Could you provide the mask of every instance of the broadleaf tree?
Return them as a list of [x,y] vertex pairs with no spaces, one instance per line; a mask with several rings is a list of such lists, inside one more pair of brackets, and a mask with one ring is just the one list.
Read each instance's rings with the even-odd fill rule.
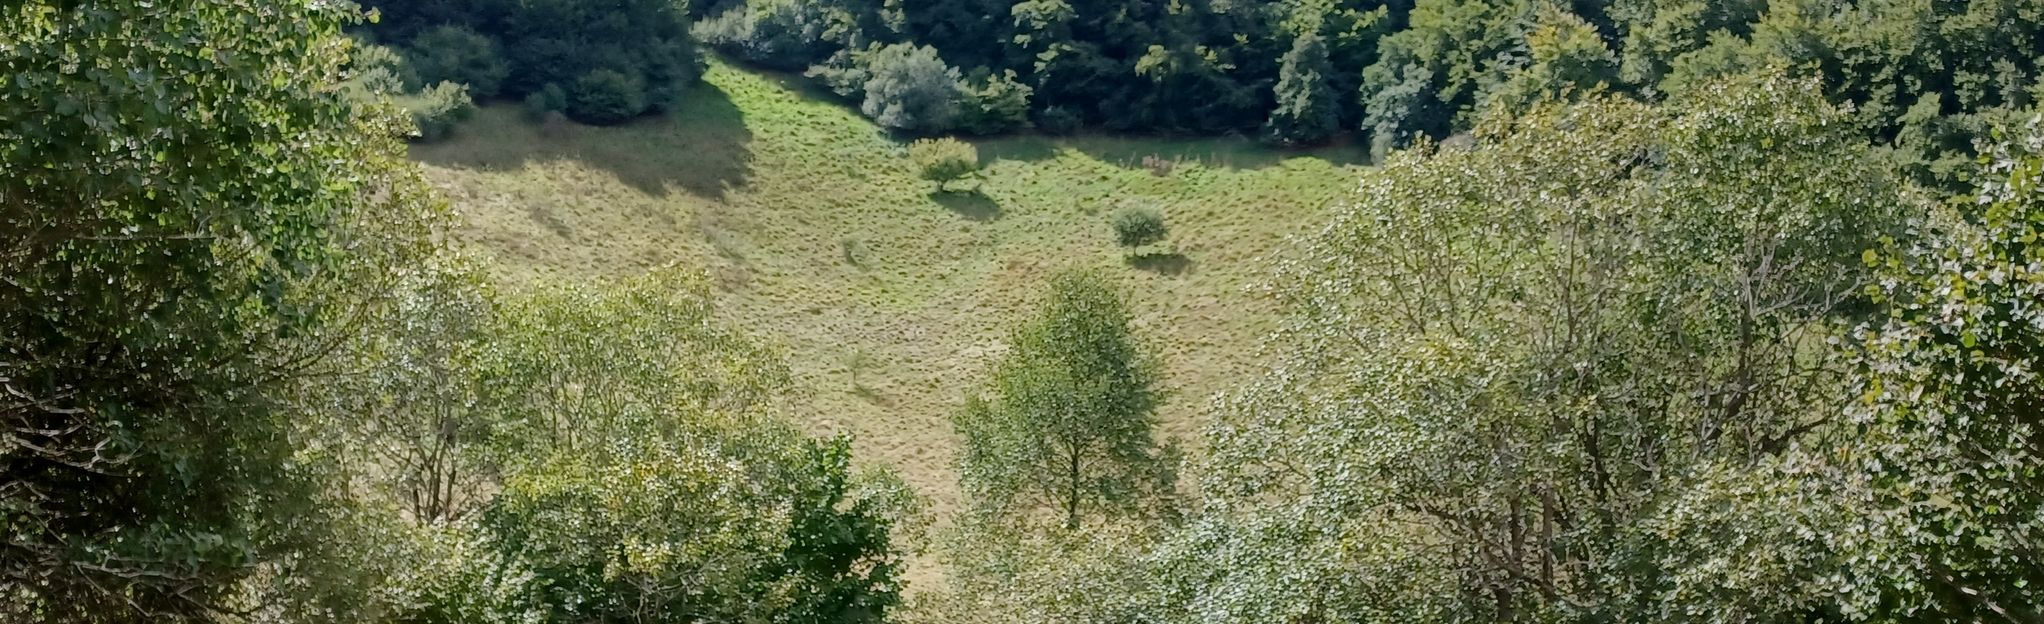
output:
[[1046,510],[1060,518],[1066,528],[1077,528],[1086,515],[1151,510],[1170,496],[1175,478],[1174,453],[1155,438],[1155,410],[1161,398],[1159,357],[1134,333],[1127,305],[1113,285],[1098,273],[1066,272],[1051,278],[1047,299],[1035,315],[1009,335],[1009,351],[993,368],[987,396],[972,396],[953,420],[964,444],[962,467],[965,487],[990,511],[1018,513]]
[[300,453],[304,432],[284,399],[328,354],[382,308],[390,274],[434,249],[429,234],[446,215],[406,159],[400,136],[408,127],[394,108],[357,104],[340,87],[351,44],[340,30],[360,17],[348,3],[171,2],[15,2],[0,10],[0,170],[0,342],[0,620],[41,622],[208,621],[252,607],[245,583],[286,577],[340,558],[327,547],[322,463]]

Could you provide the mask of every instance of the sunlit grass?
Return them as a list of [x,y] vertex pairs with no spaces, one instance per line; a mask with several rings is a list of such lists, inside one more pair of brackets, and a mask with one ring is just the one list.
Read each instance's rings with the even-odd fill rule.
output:
[[[498,259],[505,280],[626,274],[670,262],[701,267],[715,278],[726,317],[785,349],[800,385],[788,411],[819,431],[852,431],[862,457],[896,467],[942,510],[957,504],[949,413],[982,377],[984,365],[1000,351],[1004,328],[1033,305],[1045,276],[1069,266],[1102,267],[1128,286],[1142,330],[1163,348],[1172,398],[1163,410],[1166,431],[1191,443],[1210,396],[1256,369],[1259,340],[1275,322],[1272,305],[1246,288],[1270,275],[1269,256],[1284,253],[1284,236],[1310,231],[1353,183],[1356,155],[1343,149],[1308,156],[1274,153],[1247,141],[1023,137],[976,141],[987,167],[979,194],[934,195],[905,156],[904,141],[886,135],[845,107],[806,92],[799,81],[718,65],[674,115],[614,128],[545,127],[522,120],[516,107],[488,107],[447,142],[414,148],[429,176],[466,216],[462,236]],[[1181,256],[1132,265],[1115,245],[1105,215],[1132,205],[1162,210]],[[1144,160],[1171,162],[1169,175],[1156,175]]]

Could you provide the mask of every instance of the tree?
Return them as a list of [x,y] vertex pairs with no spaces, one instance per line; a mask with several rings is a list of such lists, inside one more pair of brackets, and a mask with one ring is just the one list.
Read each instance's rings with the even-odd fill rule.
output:
[[426,31],[413,39],[407,49],[407,59],[423,85],[446,81],[466,85],[471,96],[485,100],[495,97],[509,70],[495,41],[466,27],[454,25],[444,25]]
[[866,56],[865,62],[869,76],[863,85],[864,99],[860,110],[884,127],[918,133],[935,133],[950,129],[957,115],[962,95],[959,72],[946,64],[932,47],[894,44],[880,48]]
[[1139,247],[1164,240],[1169,234],[1161,213],[1152,208],[1129,208],[1115,212],[1110,220],[1110,224],[1116,235],[1117,243],[1124,247]]
[[[415,369],[373,374],[367,384],[336,389],[335,418],[397,423],[393,434],[366,438],[401,450],[398,459],[446,451],[485,467],[489,486],[466,492],[468,501],[485,499],[465,518],[430,529],[424,546],[441,550],[416,574],[402,574],[393,585],[395,621],[785,621],[878,622],[898,600],[900,559],[893,527],[911,513],[913,500],[899,481],[884,473],[853,473],[849,439],[812,440],[766,412],[767,401],[788,384],[785,366],[768,351],[715,322],[704,279],[669,269],[631,280],[536,284],[484,299],[481,341],[428,329],[468,315],[436,312],[421,322],[425,331],[391,334],[396,348],[365,350],[413,359]],[[407,461],[389,461],[368,477],[397,482]],[[381,385],[391,378],[442,382],[444,389]],[[445,437],[447,417],[459,420],[459,439]]]
[[1029,112],[1032,89],[1018,82],[1013,71],[1000,75],[989,75],[967,82],[963,107],[957,126],[964,132],[979,135],[995,134],[1030,127]]
[[2044,367],[2044,316],[2035,305],[2044,298],[2044,245],[2038,242],[2044,223],[2044,128],[2034,118],[2020,135],[2006,138],[1993,152],[1987,180],[1971,195],[1928,220],[1925,236],[1913,244],[1866,252],[1866,260],[1883,271],[1875,295],[1885,310],[1856,331],[1853,394],[1861,399],[1850,411],[1851,459],[1872,487],[1880,513],[1868,514],[1893,556],[1865,560],[1879,579],[1910,579],[1877,588],[1886,607],[1911,618],[1956,621],[2035,621],[2044,616],[2044,560],[2036,556],[2044,530],[2044,439],[2038,420],[2044,391],[2036,376]]
[[356,102],[338,90],[350,45],[340,29],[358,17],[343,4],[173,1],[150,3],[16,2],[0,9],[0,152],[0,286],[0,524],[0,620],[45,622],[214,621],[252,605],[284,610],[308,593],[344,589],[345,583],[280,582],[344,558],[350,548],[332,541],[325,461],[298,445],[310,435],[286,399],[367,316],[381,315],[390,274],[428,253],[445,212],[411,167],[399,136],[407,125],[393,108]]
[[648,103],[644,85],[632,76],[615,71],[599,69],[591,72],[576,80],[567,94],[566,111],[570,117],[586,123],[603,125],[620,123],[635,117],[646,110]]
[[[1725,82],[1719,90],[1652,107],[1611,95],[1492,116],[1471,150],[1409,151],[1372,172],[1279,289],[1292,311],[1272,373],[1228,400],[1210,437],[1206,491],[1225,493],[1180,570],[1205,563],[1216,586],[1182,592],[1192,596],[1237,596],[1287,583],[1271,600],[1328,601],[1326,613],[1435,613],[1440,620],[1533,621],[1566,614],[1616,621],[1651,621],[1673,613],[1739,613],[1750,605],[1793,606],[1752,616],[1781,617],[1825,607],[1819,569],[1833,560],[1801,536],[1853,516],[1831,488],[1771,487],[1800,465],[1789,453],[1835,427],[1846,361],[1828,346],[1832,327],[1864,309],[1856,299],[1872,275],[1857,257],[1916,209],[1884,167],[1861,159],[1870,151],[1814,82],[1767,75]],[[1188,609],[1238,614],[1246,622],[1284,603],[1223,604],[1201,599]],[[1719,509],[1738,509],[1745,517],[1712,516]]]
[[[466,78],[443,78],[459,82],[469,80],[476,97],[522,99],[553,84],[573,90],[579,80],[601,71],[624,76],[624,81],[605,80],[605,92],[609,97],[636,91],[638,98],[610,98],[608,103],[632,107],[605,107],[601,123],[612,123],[651,112],[665,112],[701,75],[703,64],[690,33],[686,4],[665,0],[610,0],[602,3],[579,0],[448,0],[432,2],[372,1],[384,17],[370,29],[386,41],[410,41],[415,63],[437,67]],[[496,75],[491,50],[501,51],[501,86],[487,90],[481,78]],[[621,119],[612,110],[628,110]],[[598,113],[579,117],[594,121]],[[636,85],[636,89],[620,89],[623,84]]]
[[1269,137],[1280,144],[1293,145],[1312,143],[1326,139],[1339,129],[1339,111],[1335,95],[1329,84],[1333,69],[1328,60],[1328,50],[1318,35],[1308,33],[1297,38],[1291,50],[1284,57],[1275,89],[1277,106],[1266,125]]
[[1077,529],[1084,514],[1139,509],[1169,497],[1174,479],[1172,453],[1152,437],[1158,400],[1158,358],[1133,335],[1125,303],[1103,276],[1086,272],[1067,272],[1052,278],[1048,298],[1035,317],[1009,335],[1009,352],[994,368],[988,397],[973,396],[952,420],[965,444],[961,469],[967,490],[988,510],[1026,512],[1035,507],[1060,514],[1067,529]]
[[1595,28],[1576,15],[1555,7],[1543,7],[1538,14],[1538,23],[1525,37],[1530,62],[1494,88],[1490,97],[1516,108],[1522,108],[1538,100],[1563,96],[1576,97],[1610,87],[1616,82],[1618,61]]
[[909,147],[910,155],[924,179],[934,181],[939,192],[943,191],[948,183],[974,175],[980,170],[978,152],[973,145],[948,137],[936,139],[923,139],[913,142]]

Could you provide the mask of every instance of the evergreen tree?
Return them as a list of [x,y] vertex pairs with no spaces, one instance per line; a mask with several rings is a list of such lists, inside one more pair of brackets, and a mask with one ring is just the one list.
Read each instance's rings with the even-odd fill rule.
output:
[[1311,143],[1326,139],[1337,131],[1339,114],[1335,93],[1329,85],[1329,77],[1332,73],[1327,47],[1319,36],[1309,33],[1297,38],[1291,49],[1283,58],[1279,80],[1275,88],[1277,107],[1267,123],[1267,132],[1270,139],[1278,143],[1292,145]]

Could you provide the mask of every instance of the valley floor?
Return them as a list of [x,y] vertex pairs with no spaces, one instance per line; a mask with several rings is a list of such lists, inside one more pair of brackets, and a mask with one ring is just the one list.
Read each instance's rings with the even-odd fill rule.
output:
[[[1287,236],[1307,233],[1352,186],[1363,156],[1343,147],[1310,154],[1272,152],[1250,141],[1025,136],[975,141],[987,170],[977,192],[939,193],[916,174],[900,141],[795,78],[762,74],[718,62],[674,114],[610,128],[528,123],[513,106],[488,106],[447,141],[413,147],[413,155],[464,218],[462,236],[495,261],[502,280],[628,275],[668,263],[700,267],[713,278],[724,317],[784,350],[798,385],[786,411],[818,432],[853,432],[859,457],[893,466],[942,513],[958,505],[950,414],[981,382],[1009,327],[1035,304],[1046,276],[1068,267],[1102,267],[1125,284],[1142,333],[1162,346],[1170,395],[1161,414],[1164,432],[1194,446],[1211,397],[1258,368],[1260,341],[1275,325],[1275,305],[1258,288],[1287,249]],[[1163,211],[1179,255],[1131,263],[1114,243],[1106,215],[1128,206]]]

